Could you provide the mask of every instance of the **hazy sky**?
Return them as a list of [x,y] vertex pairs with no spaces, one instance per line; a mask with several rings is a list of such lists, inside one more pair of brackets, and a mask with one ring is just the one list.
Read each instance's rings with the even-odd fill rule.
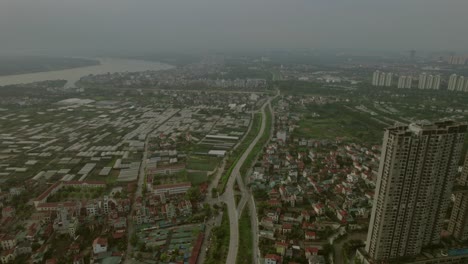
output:
[[195,0],[0,0],[0,51],[25,50],[72,52],[91,51],[174,51],[183,52],[200,51],[267,50],[283,48],[333,48],[387,50],[468,50],[468,0]]

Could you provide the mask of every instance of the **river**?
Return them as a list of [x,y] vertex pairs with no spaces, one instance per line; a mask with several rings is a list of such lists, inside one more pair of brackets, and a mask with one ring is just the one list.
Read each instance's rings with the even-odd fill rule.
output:
[[76,81],[77,81],[82,77],[91,74],[102,74],[120,72],[134,72],[151,70],[155,71],[173,68],[173,66],[162,63],[139,60],[133,60],[113,58],[96,58],[100,61],[100,65],[75,68],[62,70],[42,72],[24,74],[0,76],[0,86],[16,84],[27,83],[50,80],[57,80],[59,79],[68,81],[65,87],[73,87]]

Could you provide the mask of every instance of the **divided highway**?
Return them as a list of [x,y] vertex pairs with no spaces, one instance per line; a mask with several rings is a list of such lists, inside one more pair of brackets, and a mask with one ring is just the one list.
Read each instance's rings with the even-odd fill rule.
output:
[[238,215],[234,194],[234,184],[238,177],[240,177],[240,169],[244,163],[247,157],[257,143],[261,137],[265,129],[266,123],[266,117],[265,108],[270,102],[269,100],[262,108],[262,122],[261,127],[259,133],[246,150],[238,161],[231,174],[228,181],[224,195],[226,198],[226,203],[227,205],[230,224],[230,241],[227,259],[226,258],[226,263],[235,264],[236,262],[239,244],[239,236],[238,223],[239,213]]

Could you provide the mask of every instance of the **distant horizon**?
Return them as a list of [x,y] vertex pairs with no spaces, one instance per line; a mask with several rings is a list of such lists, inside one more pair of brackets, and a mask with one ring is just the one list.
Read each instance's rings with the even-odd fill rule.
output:
[[[63,57],[91,58],[129,56],[129,57],[138,56],[164,55],[168,56],[175,55],[180,55],[201,56],[218,54],[225,55],[247,55],[266,56],[272,53],[285,52],[295,53],[304,52],[316,52],[322,55],[330,55],[342,53],[352,56],[380,56],[393,55],[393,56],[409,54],[410,49],[394,50],[380,50],[376,49],[364,50],[345,48],[324,49],[304,48],[290,49],[292,48],[278,48],[276,49],[266,49],[262,50],[258,49],[246,50],[224,50],[202,51],[189,51],[185,50],[175,51],[136,50],[126,51],[103,51],[99,52],[93,51],[83,52],[52,52],[44,50],[12,50],[4,51],[0,50],[0,56],[6,57],[25,56]],[[441,55],[468,56],[468,50],[464,51],[446,50],[418,50],[414,49],[416,52],[416,57],[421,57],[437,55]]]
[[200,0],[195,1],[179,0],[170,1],[88,0],[75,1],[53,0],[34,1],[28,0],[5,0],[0,2],[0,31],[2,35],[0,51],[7,52],[23,51],[59,54],[84,54],[109,52],[126,53],[135,51],[164,53],[172,52],[198,53],[259,51],[281,49],[338,49],[367,51],[376,50],[402,51],[413,49],[421,52],[443,50],[467,53],[468,37],[466,33],[468,1],[454,0],[420,0],[406,1],[402,0],[382,1],[369,0],[339,1],[322,0],[310,1],[299,0],[285,1],[280,0],[236,1]]

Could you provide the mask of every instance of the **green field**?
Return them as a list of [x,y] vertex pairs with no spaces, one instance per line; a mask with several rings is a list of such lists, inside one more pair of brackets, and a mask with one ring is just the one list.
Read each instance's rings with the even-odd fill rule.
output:
[[253,255],[252,249],[253,247],[253,242],[251,225],[250,216],[249,212],[248,207],[245,207],[244,211],[239,221],[239,246],[237,260],[237,264],[247,264],[252,263]]
[[225,263],[227,257],[229,246],[230,235],[229,224],[229,218],[228,213],[226,207],[223,212],[223,216],[221,224],[219,227],[213,227],[212,232],[211,240],[212,242],[206,256],[205,264],[212,264]]
[[[332,104],[328,105],[320,106],[315,105],[309,106],[299,124],[299,128],[294,131],[293,136],[297,138],[309,138],[321,140],[323,139],[334,140],[340,138],[346,141],[365,142],[375,144],[380,144],[383,137],[383,131],[386,126],[372,119],[370,115],[349,110],[343,106],[338,104]],[[312,113],[313,112],[318,113],[320,117],[314,117],[308,113]]]
[[188,176],[187,176],[189,181],[194,185],[198,185],[204,182],[208,181],[208,177],[206,172],[188,172]]
[[187,163],[187,169],[190,170],[211,171],[213,171],[218,166],[220,159],[220,158],[208,156],[196,155],[192,155],[188,158]]

